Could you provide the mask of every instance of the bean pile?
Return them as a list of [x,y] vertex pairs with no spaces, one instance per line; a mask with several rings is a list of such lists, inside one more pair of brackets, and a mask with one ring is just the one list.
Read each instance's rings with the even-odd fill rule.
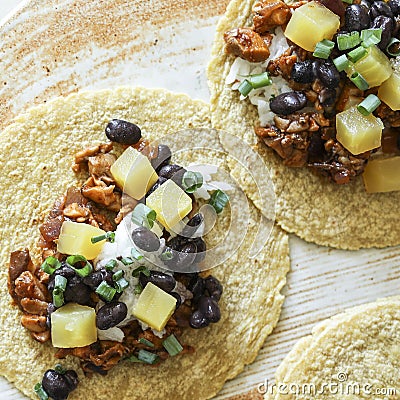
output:
[[52,369],[48,369],[44,374],[42,381],[42,386],[46,393],[50,397],[54,400],[65,400],[72,391],[75,390],[78,384],[78,376],[74,370],[68,370],[63,373]]

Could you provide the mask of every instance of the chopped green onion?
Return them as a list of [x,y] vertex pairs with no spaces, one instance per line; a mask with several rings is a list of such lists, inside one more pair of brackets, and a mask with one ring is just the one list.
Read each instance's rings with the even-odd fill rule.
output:
[[139,267],[132,271],[132,276],[135,277],[139,277],[140,273],[142,273],[146,276],[149,277],[150,275],[150,270],[145,266],[139,266]]
[[386,50],[389,55],[394,56],[399,56],[400,54],[400,40],[396,38],[391,38],[391,39],[386,47]]
[[170,335],[170,336],[165,339],[162,343],[163,347],[166,349],[170,356],[175,356],[180,353],[183,349],[182,345],[179,342],[173,334]]
[[105,269],[108,271],[112,271],[118,264],[116,260],[113,259],[111,260],[105,265]]
[[48,394],[47,394],[43,388],[41,383],[37,383],[34,387],[34,390],[37,395],[38,396],[40,400],[48,400],[49,398]]
[[172,251],[167,250],[163,252],[159,257],[162,261],[169,261],[173,259],[173,255]]
[[136,356],[132,355],[128,357],[127,356],[126,360],[134,363],[143,363],[143,361],[139,360]]
[[[83,255],[72,255],[68,257],[67,257],[66,261],[67,263],[79,276],[84,277],[88,276],[93,270],[92,266]],[[85,264],[83,267],[79,268],[75,267],[76,264],[81,264],[79,263],[83,263]]]
[[341,1],[347,4],[353,4],[353,0],[343,0]]
[[212,193],[209,203],[215,210],[217,214],[221,213],[223,209],[229,201],[229,197],[222,190],[218,189]]
[[105,234],[97,236],[91,238],[91,243],[94,244],[104,240],[106,240],[109,242],[114,243],[115,241],[115,232],[106,232]]
[[120,261],[126,266],[132,264],[133,264],[134,260],[130,257],[121,257]]
[[344,54],[332,60],[335,66],[339,72],[343,71],[349,67],[350,63],[346,55]]
[[58,259],[52,256],[50,256],[46,258],[41,266],[41,269],[45,272],[51,275],[52,274],[54,273],[56,269],[60,268],[62,264],[61,263]]
[[332,41],[325,39],[323,39],[323,40],[317,43],[315,49],[314,53],[313,51],[313,56],[318,58],[327,59],[329,58],[331,52],[335,45]]
[[54,368],[55,371],[61,374],[65,374],[66,370],[61,364],[56,364]]
[[370,94],[359,104],[357,106],[358,111],[365,116],[369,115],[378,108],[381,103],[380,99],[375,95],[371,94]]
[[197,172],[190,171],[186,171],[183,176],[182,181],[182,185],[185,192],[189,193],[193,193],[199,188],[203,185],[203,177],[201,173]]
[[351,51],[347,54],[348,58],[351,62],[355,63],[362,58],[367,54],[367,50],[362,46],[360,46]]
[[121,293],[129,286],[129,282],[124,278],[122,278],[114,282],[116,289],[118,293]]
[[361,90],[367,90],[369,87],[368,83],[362,75],[357,72],[355,72],[350,76],[350,80]]
[[238,90],[241,94],[242,96],[247,97],[249,93],[253,90],[253,87],[250,82],[246,79],[243,81],[242,81],[238,88]]
[[375,44],[378,44],[381,40],[382,32],[382,28],[373,28],[369,29],[365,29],[361,31],[361,36],[362,45],[365,47],[369,47]]
[[64,276],[58,275],[55,276],[54,285],[55,290],[56,288],[62,291],[65,291],[66,287],[68,281],[67,280]]
[[53,301],[54,306],[58,308],[64,305],[64,290],[62,290],[59,288],[54,288],[52,295]]
[[123,270],[119,270],[115,272],[112,277],[113,281],[115,282],[124,277],[124,272]]
[[142,337],[142,338],[139,339],[139,342],[149,347],[154,347],[154,344],[150,341]]
[[260,74],[258,74],[250,75],[248,80],[250,83],[253,89],[256,89],[271,85],[272,81],[268,73],[269,72],[264,72]]
[[137,250],[133,247],[131,249],[131,257],[136,260],[138,261],[139,260],[143,259],[143,255]]
[[149,364],[154,364],[158,361],[159,357],[155,354],[145,350],[141,349],[138,354],[138,359],[143,362]]
[[358,31],[354,31],[348,34],[339,34],[337,37],[337,42],[339,50],[345,50],[350,49],[358,45],[361,41],[360,36]]
[[138,225],[143,226],[149,229],[153,228],[157,215],[156,211],[150,208],[146,205],[142,203],[139,203],[134,209],[132,213],[131,219],[134,224]]
[[98,295],[102,297],[104,300],[108,302],[112,300],[117,291],[116,290],[116,289],[107,284],[107,282],[106,281],[102,281],[95,291]]
[[143,290],[143,288],[141,284],[139,283],[135,286],[134,290],[134,294],[137,295],[141,294]]

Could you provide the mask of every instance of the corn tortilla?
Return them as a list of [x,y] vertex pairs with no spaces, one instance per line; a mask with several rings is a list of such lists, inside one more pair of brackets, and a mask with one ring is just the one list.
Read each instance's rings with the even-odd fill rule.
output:
[[[74,153],[86,146],[105,141],[104,128],[111,118],[120,118],[135,122],[142,128],[143,136],[154,138],[185,128],[210,128],[209,106],[202,102],[161,90],[122,87],[117,89],[97,92],[83,92],[54,100],[45,105],[37,107],[18,117],[0,136],[2,173],[1,178],[2,209],[0,214],[1,238],[0,298],[2,311],[1,316],[0,373],[31,399],[37,398],[32,388],[41,378],[46,369],[54,367],[57,361],[54,357],[55,350],[48,344],[38,344],[20,324],[21,313],[16,306],[12,306],[6,283],[9,255],[11,251],[28,247],[37,260],[38,250],[35,246],[39,236],[38,228],[55,200],[70,186],[77,183],[77,178],[71,169]],[[248,241],[244,241],[239,251],[221,266],[211,272],[223,282],[224,292],[221,301],[222,321],[202,330],[192,330],[185,333],[184,342],[196,346],[195,354],[173,357],[157,367],[122,362],[105,376],[86,378],[79,371],[81,383],[69,398],[74,399],[199,399],[210,398],[218,392],[226,380],[235,377],[247,363],[252,362],[267,336],[277,323],[284,298],[280,292],[286,281],[285,277],[289,269],[288,237],[280,228],[274,227],[271,235],[262,252],[253,260],[248,258]],[[248,240],[252,237],[260,213],[251,205]],[[76,360],[68,358],[61,364],[79,370]],[[222,217],[217,224],[217,230],[224,230],[225,221]]]
[[[275,387],[275,394],[267,393],[264,399],[271,400],[284,400],[317,398],[299,390],[297,393],[284,393],[290,385],[313,385],[319,391],[317,397],[321,399],[396,399],[400,398],[400,297],[396,296],[350,309],[343,313],[322,322],[314,328],[312,334],[300,340],[286,357],[276,372],[276,385],[283,388],[279,394]],[[344,386],[345,392],[349,386],[350,390],[347,397],[347,392],[342,393],[340,389],[335,394],[335,390],[341,382]],[[396,390],[396,394],[378,393],[382,389]],[[358,387],[361,393],[354,393],[350,385],[354,385],[356,392]],[[332,391],[325,385],[332,383]]]
[[[400,243],[400,227],[397,221],[398,211],[396,205],[400,203],[400,192],[369,194],[365,192],[361,177],[347,185],[340,186],[314,174],[306,168],[294,168],[286,167],[278,156],[264,144],[259,142],[254,132],[254,126],[258,124],[257,108],[247,101],[240,101],[238,92],[224,84],[234,58],[225,53],[223,35],[225,31],[238,27],[251,25],[251,11],[255,0],[231,0],[225,14],[218,23],[215,40],[212,51],[212,58],[208,67],[208,77],[211,94],[211,105],[212,123],[214,128],[227,131],[238,136],[256,149],[271,172],[271,177],[275,187],[277,199],[276,206],[276,221],[282,228],[308,241],[322,245],[345,249],[352,249],[393,246]],[[264,210],[253,185],[244,185],[243,188],[259,209]]]

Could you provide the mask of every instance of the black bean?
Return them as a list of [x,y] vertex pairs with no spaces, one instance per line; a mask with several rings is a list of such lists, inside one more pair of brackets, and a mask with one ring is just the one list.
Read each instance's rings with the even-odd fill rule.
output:
[[368,14],[368,9],[364,6],[357,4],[351,4],[346,8],[345,13],[345,27],[348,32],[355,31],[360,31],[369,27],[370,23],[370,18]]
[[197,248],[195,244],[193,243],[187,243],[177,252],[176,253],[176,258],[174,264],[174,265],[179,271],[184,272],[186,271],[189,272],[190,268],[194,263],[196,258]]
[[221,297],[223,290],[223,288],[221,284],[218,279],[212,276],[208,276],[205,280],[205,287],[209,294],[211,298],[215,299],[213,300],[219,301]]
[[210,297],[204,296],[202,296],[199,301],[199,305],[198,305],[200,313],[204,315],[207,320],[214,323],[219,321],[221,317],[220,309],[218,304],[217,301]]
[[181,233],[181,237],[182,236],[189,238],[192,237],[203,222],[204,218],[202,214],[198,213],[192,217],[184,228]]
[[150,252],[154,252],[158,250],[160,246],[160,241],[156,234],[144,227],[139,227],[132,231],[132,237],[133,241],[137,247],[145,251]]
[[400,13],[400,0],[390,0],[388,3],[391,9],[393,14],[396,16],[398,16]]
[[305,84],[313,82],[315,78],[313,72],[312,61],[310,60],[306,60],[304,61],[296,62],[293,67],[292,71],[291,72],[291,79],[292,79],[296,82]]
[[328,61],[322,61],[316,60],[318,61],[314,61],[316,76],[320,80],[324,87],[331,88],[335,88],[339,86],[340,80],[340,74],[332,62]]
[[379,16],[386,16],[390,18],[393,18],[393,13],[391,9],[390,5],[383,1],[374,1],[371,5],[369,12],[371,20],[373,20]]
[[191,327],[197,329],[203,328],[209,325],[209,322],[208,319],[204,316],[205,315],[198,310],[195,310],[197,311],[194,311],[190,318],[190,320],[189,322]]
[[196,258],[195,263],[197,263],[197,264],[201,262],[205,259],[206,255],[206,244],[204,240],[200,237],[196,237],[198,238],[193,239],[193,243],[196,244],[197,250]]
[[175,164],[170,164],[165,166],[164,166],[159,170],[158,175],[163,177],[167,179],[171,179],[174,175],[175,174],[182,169],[184,169],[180,166]]
[[65,400],[74,388],[70,385],[70,380],[62,374],[54,370],[50,369],[45,372],[42,380],[42,384],[43,388],[49,396],[54,400]]
[[105,268],[100,268],[89,275],[83,278],[83,283],[88,286],[94,291],[101,283],[102,281],[106,281],[109,285],[113,285],[112,275],[113,275],[111,271],[106,271]]
[[307,99],[304,93],[299,91],[295,91],[293,92],[289,92],[283,93],[271,99],[269,103],[271,111],[276,114],[283,115],[288,115],[300,110],[305,107],[306,103],[307,103]]
[[146,196],[148,196],[152,193],[163,184],[167,181],[167,179],[163,177],[160,176],[154,185],[150,188],[146,194]]
[[52,303],[48,303],[47,309],[46,324],[49,329],[51,329],[51,315],[55,310],[56,312],[57,307]]
[[68,280],[66,288],[64,294],[64,298],[65,302],[75,302],[82,305],[91,305],[92,302],[91,297],[91,289],[83,283],[81,279],[77,275]]
[[65,370],[64,376],[67,380],[69,384],[70,390],[71,391],[75,389],[78,385],[79,381],[77,373],[73,370],[67,370],[66,372]]
[[167,243],[168,247],[172,248],[171,249],[179,251],[188,241],[188,238],[178,235],[169,240]]
[[336,99],[336,90],[331,88],[323,88],[319,94],[318,99],[321,105],[325,107],[329,107],[333,105],[335,103]]
[[319,0],[319,2],[325,6],[327,8],[340,17],[344,17],[345,12],[345,8],[343,2],[340,0]]
[[125,319],[127,315],[127,308],[126,303],[113,301],[104,305],[97,311],[96,320],[96,325],[98,329],[102,330],[106,330],[111,328],[117,325]]
[[171,275],[158,271],[150,271],[150,276],[144,275],[146,274],[140,273],[139,278],[140,284],[144,287],[150,282],[157,286],[161,289],[167,292],[171,292],[175,288],[176,282],[175,278]]
[[176,304],[175,309],[178,309],[181,304],[182,304],[182,300],[181,296],[177,293],[176,292],[175,292],[168,293],[172,296],[175,297],[177,301]]
[[200,298],[204,293],[205,289],[205,283],[204,279],[197,275],[196,277],[192,279],[192,280],[188,286],[188,290],[192,292],[193,296],[192,300],[193,304],[197,304]]
[[151,160],[151,163],[153,167],[156,171],[164,166],[169,164],[171,159],[172,155],[171,151],[169,147],[165,145],[159,145],[158,148],[158,152],[157,157]]
[[378,45],[379,48],[383,50],[385,49],[391,39],[394,28],[394,24],[392,19],[386,16],[379,16],[374,19],[374,20],[371,26],[371,28],[381,28],[382,30],[381,40]]
[[106,135],[108,139],[114,142],[131,145],[137,143],[141,138],[141,132],[140,128],[136,125],[130,122],[122,120],[116,119],[112,119],[108,124],[105,130]]

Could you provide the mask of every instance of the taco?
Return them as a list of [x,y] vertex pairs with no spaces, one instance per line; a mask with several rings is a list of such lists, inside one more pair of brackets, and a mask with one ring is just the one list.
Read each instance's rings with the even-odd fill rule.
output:
[[400,300],[399,296],[380,300],[376,302],[358,306],[322,322],[314,328],[312,334],[300,340],[286,357],[277,370],[275,383],[267,387],[267,383],[259,388],[265,393],[265,399],[301,399],[310,398],[339,399],[369,399],[398,398],[400,391],[400,365],[398,356],[400,343]]
[[[391,36],[397,35],[392,18],[400,13],[394,2],[382,2],[367,9],[365,5],[345,5],[340,1],[289,2],[266,0],[256,2],[232,0],[218,25],[208,72],[213,127],[230,132],[256,148],[271,172],[277,196],[276,220],[281,227],[310,242],[345,249],[392,246],[400,243],[400,229],[396,221],[397,211],[394,206],[400,199],[398,177],[390,177],[399,162],[398,132],[399,104],[394,104],[392,99],[398,98],[398,86],[391,84],[399,79],[398,57],[391,56],[399,51],[386,45],[397,46],[398,38],[387,44]],[[372,132],[366,128],[371,122],[377,141],[366,147],[356,149],[338,134],[334,118],[344,118],[348,121],[361,121],[361,137]],[[372,61],[363,73],[371,82],[371,89],[359,88],[349,78],[357,81],[364,60]],[[371,181],[387,179],[379,189],[369,181],[369,191],[393,190],[389,193],[367,193],[363,183],[366,167]],[[353,37],[356,55],[348,50],[338,51],[338,41]],[[262,209],[255,187],[244,182],[246,192],[258,208]],[[314,9],[321,13],[313,27],[306,23],[303,28],[301,24]],[[381,158],[390,158],[386,171],[375,173],[377,166],[384,165]],[[377,102],[370,107],[361,101],[367,97]],[[345,121],[341,134],[346,136],[351,129]],[[357,14],[369,21],[361,27]],[[318,44],[318,51],[314,52],[315,40]],[[313,42],[311,50],[308,40]],[[343,46],[353,46],[347,42]],[[380,102],[380,106],[370,113]],[[222,142],[225,147],[230,144]]]
[[[59,349],[58,358],[49,338],[47,316],[35,311],[35,306],[51,303],[57,308],[49,311],[52,333],[55,313],[67,306],[78,307],[80,302],[98,310],[124,297],[127,282],[132,285],[133,270],[119,271],[141,259],[141,248],[154,241],[148,240],[130,253],[115,257],[102,266],[101,278],[97,283],[89,282],[97,271],[92,254],[83,257],[66,256],[74,251],[60,249],[64,223],[81,225],[98,230],[90,235],[90,246],[102,245],[101,253],[117,244],[118,228],[115,233],[106,225],[126,206],[132,222],[137,205],[141,204],[139,233],[163,232],[162,223],[140,202],[119,201],[111,196],[121,194],[107,179],[107,174],[101,178],[92,169],[112,160],[112,167],[127,152],[139,152],[145,164],[158,170],[157,157],[167,149],[161,141],[171,139],[170,147],[178,149],[185,144],[173,136],[174,131],[190,129],[189,143],[199,148],[179,158],[178,152],[172,154],[173,161],[186,166],[191,162],[223,164],[226,157],[219,146],[216,134],[205,136],[210,131],[209,108],[205,103],[161,90],[120,88],[97,92],[83,92],[57,99],[35,108],[20,116],[1,135],[2,190],[1,233],[1,305],[2,309],[0,373],[30,398],[36,398],[33,388],[47,369],[51,379],[68,380],[71,389],[79,378],[79,384],[68,398],[106,399],[113,396],[119,399],[208,398],[216,394],[226,380],[234,377],[253,359],[278,320],[283,300],[282,290],[289,267],[287,236],[277,227],[273,227],[269,238],[256,258],[248,257],[261,215],[253,205],[249,205],[248,218],[239,221],[247,232],[234,253],[218,267],[208,271],[195,270],[188,274],[175,272],[158,276],[162,283],[154,281],[150,266],[135,267],[137,295],[141,296],[148,287],[157,287],[173,304],[163,322],[145,321],[152,330],[143,325],[139,337],[130,337],[135,350],[127,353],[124,338],[130,335],[114,323],[108,324],[107,315],[119,315],[121,307],[103,312],[106,321],[102,329],[108,336],[85,347],[81,342],[75,349],[87,349],[85,354],[66,348]],[[197,315],[200,329],[193,329],[193,320],[182,321],[184,328],[176,329],[167,324],[173,320],[178,327],[177,301],[193,305],[187,280],[196,276],[203,294],[207,293],[217,315]],[[212,207],[220,208],[215,227],[205,239],[208,245],[217,239],[225,237],[231,223],[227,207],[220,198]],[[110,145],[104,133],[106,127],[111,138],[125,123],[137,135],[135,149],[123,138]],[[59,272],[66,269],[71,272],[75,283],[96,287],[83,302],[79,300],[82,289],[68,295],[64,284],[70,285],[70,276]],[[172,246],[171,241],[179,242],[183,233],[166,239],[170,247],[160,259],[171,262],[178,247]],[[179,185],[169,180],[152,182],[153,194],[169,182],[177,191],[186,190],[181,174]],[[30,295],[15,291],[17,283],[29,283],[29,275],[36,284],[32,285]],[[179,294],[165,287],[171,278],[181,282]],[[163,345],[167,333],[173,333],[172,353]],[[202,238],[194,236],[189,241],[192,246],[196,240],[197,257]],[[7,292],[7,276],[10,272],[8,287],[15,303],[13,305]],[[162,161],[168,168],[171,154],[167,154]],[[192,184],[197,188],[196,174],[192,174]],[[198,226],[186,219],[188,229]],[[101,360],[114,364],[112,369],[104,365]],[[121,352],[116,351],[121,341],[124,348]],[[158,139],[160,143],[154,147],[150,142]],[[22,272],[11,268],[23,265]],[[76,161],[73,172],[71,167],[74,155]],[[192,307],[189,311],[193,317],[196,310]],[[91,189],[103,187],[102,193]],[[205,289],[207,278],[212,285]],[[89,352],[94,349],[99,349],[97,355]],[[63,368],[53,369],[58,362]],[[119,206],[113,208],[114,199]],[[61,347],[74,346],[62,343]]]

